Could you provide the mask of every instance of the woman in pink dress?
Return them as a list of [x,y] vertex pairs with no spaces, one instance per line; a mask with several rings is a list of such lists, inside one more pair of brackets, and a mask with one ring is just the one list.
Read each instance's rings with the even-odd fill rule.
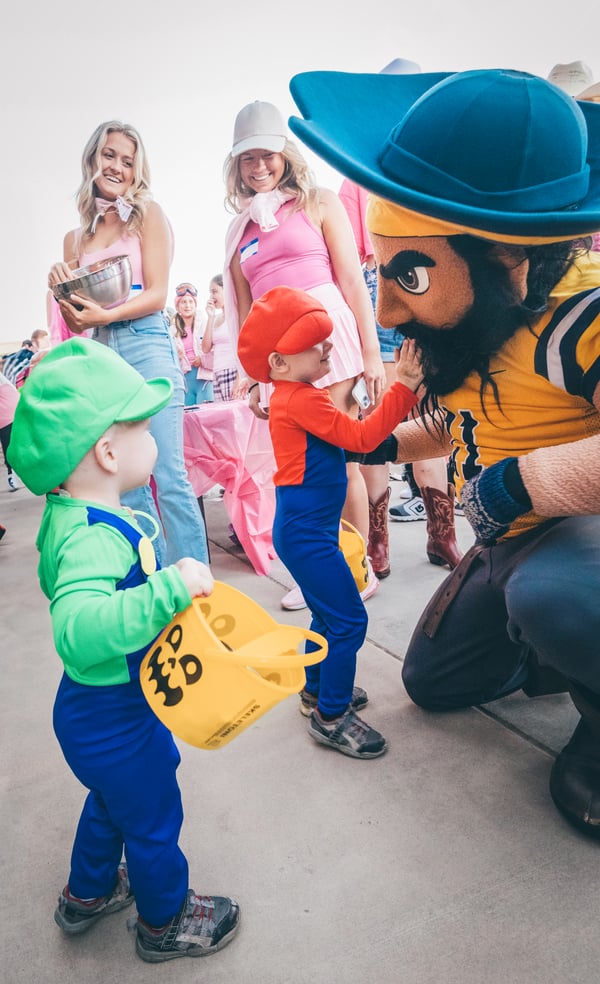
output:
[[[224,164],[227,202],[236,215],[228,230],[224,276],[225,304],[228,322],[236,335],[254,300],[274,286],[298,287],[311,293],[325,306],[333,322],[331,371],[315,385],[328,388],[335,406],[353,416],[359,412],[351,392],[358,379],[363,376],[372,406],[379,403],[386,381],[369,293],[364,282],[350,223],[336,193],[318,186],[297,146],[288,139],[285,123],[277,108],[269,103],[256,101],[243,108],[236,118],[232,150]],[[342,516],[356,527],[367,541],[369,524],[368,495],[357,457],[347,452],[348,491]],[[256,415],[265,418],[268,412],[263,408],[268,395],[252,380],[246,380],[239,389],[248,392],[250,405]],[[295,588],[282,601],[283,607],[294,610],[305,606],[299,589]],[[363,601],[375,593],[379,582],[371,570],[368,584],[363,594]]]

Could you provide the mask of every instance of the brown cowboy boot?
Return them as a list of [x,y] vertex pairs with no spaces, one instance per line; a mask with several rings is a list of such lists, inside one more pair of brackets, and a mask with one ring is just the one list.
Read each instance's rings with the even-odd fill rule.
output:
[[451,570],[457,566],[463,555],[458,546],[455,535],[454,510],[454,487],[449,485],[447,494],[438,489],[430,487],[421,487],[421,494],[427,515],[427,527],[428,537],[426,549],[429,562],[439,566],[447,565]]
[[390,488],[388,487],[383,495],[374,504],[369,498],[369,530],[367,550],[375,574],[378,579],[385,579],[391,572],[389,557],[388,506],[390,495]]

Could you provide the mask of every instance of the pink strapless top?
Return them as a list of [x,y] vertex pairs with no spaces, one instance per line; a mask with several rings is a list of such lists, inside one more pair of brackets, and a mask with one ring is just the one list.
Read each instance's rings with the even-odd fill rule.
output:
[[81,266],[86,266],[97,261],[120,255],[129,255],[132,269],[132,285],[144,289],[142,266],[141,243],[140,238],[136,235],[129,235],[125,234],[105,249],[92,252],[80,252],[78,261]]
[[261,231],[258,225],[252,221],[248,223],[239,242],[238,249],[242,271],[249,283],[253,300],[273,287],[282,285],[306,290],[333,282],[330,258],[323,236],[314,228],[303,210],[292,211],[293,202],[287,202],[276,213],[280,225],[270,232]]

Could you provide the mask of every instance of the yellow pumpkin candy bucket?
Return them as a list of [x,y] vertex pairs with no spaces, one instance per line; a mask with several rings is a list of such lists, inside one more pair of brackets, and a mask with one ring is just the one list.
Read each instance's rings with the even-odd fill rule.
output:
[[342,517],[340,525],[339,538],[339,545],[352,573],[359,592],[363,591],[367,586],[369,578],[367,563],[367,557],[365,540],[356,528]]
[[[240,591],[222,582],[216,581],[210,597],[194,599],[191,606],[176,616],[157,638],[142,661],[140,675],[142,690],[153,712],[177,737],[196,747],[212,750],[222,747],[283,699],[300,691],[305,683],[304,667],[322,661],[328,653],[326,639],[311,630],[278,623],[259,605]],[[318,648],[308,654],[303,651],[308,640]]]

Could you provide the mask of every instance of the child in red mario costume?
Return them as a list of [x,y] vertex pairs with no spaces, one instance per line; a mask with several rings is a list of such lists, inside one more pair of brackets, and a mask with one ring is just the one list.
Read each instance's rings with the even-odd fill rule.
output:
[[396,381],[384,396],[381,404],[363,420],[354,420],[334,406],[327,390],[312,385],[329,371],[332,323],[324,307],[311,295],[297,288],[275,287],[254,302],[240,332],[237,351],[244,370],[255,380],[274,383],[269,410],[269,425],[277,466],[275,475],[276,501],[273,541],[277,553],[299,585],[312,615],[311,629],[328,639],[328,654],[323,662],[306,668],[306,687],[301,696],[301,710],[309,717],[309,734],[318,742],[354,758],[375,758],[387,750],[384,737],[355,714],[367,703],[366,691],[354,686],[357,653],[365,639],[368,617],[354,579],[339,546],[339,528],[347,481],[343,449],[359,452],[372,451],[416,403],[415,391],[421,382],[420,364],[414,341],[403,344],[396,370]]

